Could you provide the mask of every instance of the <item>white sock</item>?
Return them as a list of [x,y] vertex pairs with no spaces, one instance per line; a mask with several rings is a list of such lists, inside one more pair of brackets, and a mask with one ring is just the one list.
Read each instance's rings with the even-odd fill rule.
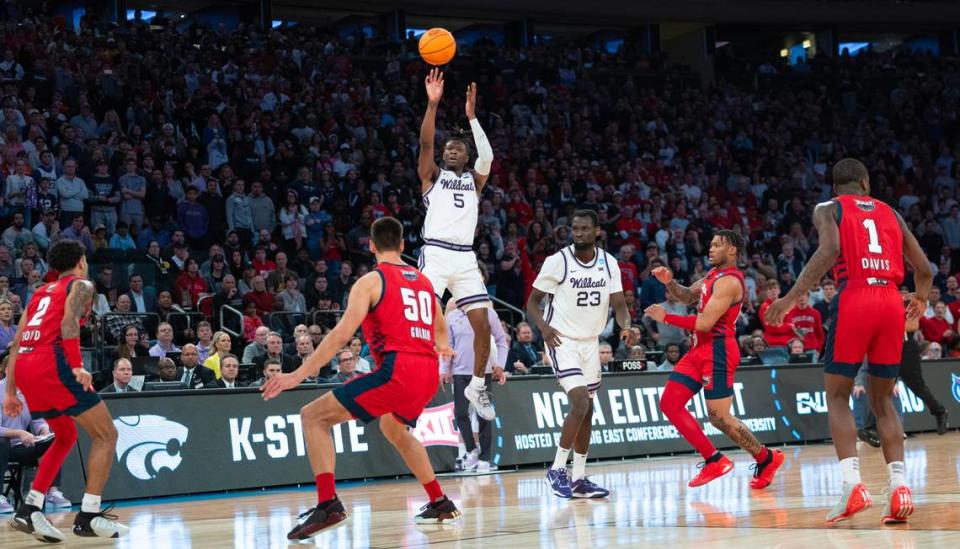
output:
[[905,472],[905,464],[901,461],[895,461],[887,464],[887,467],[889,475],[889,485],[892,490],[900,486],[906,485]]
[[25,499],[25,503],[39,508],[42,510],[44,506],[45,496],[44,494],[38,491],[31,489]]
[[470,381],[469,386],[480,391],[485,390],[486,386],[486,382],[485,377],[479,377],[474,375]]
[[87,513],[99,513],[101,504],[101,496],[84,493],[81,505],[81,511]]
[[553,464],[551,468],[557,470],[566,468],[566,466],[570,451],[570,449],[565,449],[558,446],[557,450]]
[[581,454],[574,451],[573,463],[572,480],[576,481],[585,478],[585,468],[587,460],[587,454]]
[[852,457],[840,460],[841,472],[844,484],[857,484],[861,482],[861,477],[859,467],[859,457]]

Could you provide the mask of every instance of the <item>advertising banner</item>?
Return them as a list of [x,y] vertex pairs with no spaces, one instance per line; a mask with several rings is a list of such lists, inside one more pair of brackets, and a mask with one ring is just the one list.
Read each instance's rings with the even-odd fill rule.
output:
[[[266,403],[255,390],[171,392],[136,395],[110,395],[106,400],[119,432],[117,455],[104,498],[119,499],[277,486],[313,482],[299,415],[300,408],[329,389],[297,389]],[[732,405],[733,413],[766,444],[815,442],[829,439],[822,368],[814,364],[743,368],[737,372]],[[610,459],[692,451],[659,410],[659,396],[668,376],[667,372],[606,374],[594,403],[593,431],[590,457]],[[551,462],[569,403],[553,377],[524,376],[511,378],[507,385],[492,387],[498,416],[494,423],[493,462],[502,467]],[[404,463],[374,423],[366,426],[352,420],[332,430],[337,456],[337,479],[358,479],[409,474]],[[438,393],[412,433],[425,444],[437,472],[452,470],[459,437],[454,422],[450,390]],[[955,418],[960,417],[960,364],[954,361],[924,362],[924,376],[929,387]],[[933,430],[936,422],[921,400],[900,383],[900,403],[906,432]],[[78,449],[65,465],[63,479],[67,496],[79,501],[84,479],[81,464],[90,442],[82,433]],[[702,393],[688,407],[717,447],[728,448],[733,444],[709,423]]]

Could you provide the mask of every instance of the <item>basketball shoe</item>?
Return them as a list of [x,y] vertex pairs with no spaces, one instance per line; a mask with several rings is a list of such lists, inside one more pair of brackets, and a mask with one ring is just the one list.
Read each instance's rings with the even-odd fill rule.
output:
[[320,532],[344,521],[348,518],[342,503],[336,495],[331,499],[317,504],[317,506],[299,515],[299,519],[305,519],[298,523],[287,535],[287,540],[305,540],[311,538]]
[[113,506],[112,504],[97,513],[85,512],[81,511],[75,516],[73,531],[76,536],[86,537],[118,538],[124,536],[129,532],[129,527],[118,522],[119,517],[111,513]]
[[479,448],[475,448],[474,450],[466,454],[463,459],[462,466],[462,471],[472,471],[476,469],[478,465],[479,459]]
[[724,455],[718,453],[699,464],[700,473],[688,483],[688,487],[697,487],[708,483],[732,471],[735,465]]
[[58,543],[64,541],[65,537],[58,529],[53,526],[38,507],[22,503],[13,518],[9,521],[9,525],[15,529],[28,534],[40,541],[48,543]]
[[569,477],[566,469],[551,469],[553,468],[547,470],[546,481],[551,488],[554,494],[559,497],[568,499],[572,497],[572,491]]
[[457,521],[463,516],[453,502],[445,495],[442,499],[425,504],[421,509],[421,513],[416,516],[414,520],[416,524],[449,524]]
[[827,515],[827,523],[836,523],[850,518],[857,513],[871,507],[872,503],[871,497],[864,484],[860,483],[850,485],[844,482],[843,494],[841,499]]
[[882,524],[889,524],[906,523],[909,516],[913,513],[914,509],[912,498],[912,494],[909,488],[905,486],[899,486],[892,491],[885,507],[882,519]]
[[495,411],[493,405],[490,400],[490,393],[485,389],[479,390],[467,384],[464,390],[464,395],[475,408],[479,416],[484,420],[491,421],[495,419]]
[[772,481],[777,471],[785,461],[785,457],[782,451],[776,450],[769,450],[768,457],[764,463],[754,463],[751,467],[754,471],[754,477],[750,483],[751,488],[756,489],[761,489],[767,487]]
[[590,498],[594,499],[599,498],[604,498],[609,496],[609,490],[600,487],[585,477],[574,481],[570,486],[571,493],[573,498]]

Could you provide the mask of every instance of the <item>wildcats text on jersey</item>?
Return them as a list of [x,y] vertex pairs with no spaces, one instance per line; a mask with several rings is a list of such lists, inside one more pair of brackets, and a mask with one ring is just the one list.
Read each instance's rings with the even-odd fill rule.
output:
[[472,177],[469,181],[465,181],[461,178],[455,177],[453,178],[443,178],[439,180],[439,184],[444,190],[467,191],[475,192],[476,190]]
[[607,287],[607,279],[593,279],[589,277],[570,277],[569,281],[571,286],[576,289],[599,288]]

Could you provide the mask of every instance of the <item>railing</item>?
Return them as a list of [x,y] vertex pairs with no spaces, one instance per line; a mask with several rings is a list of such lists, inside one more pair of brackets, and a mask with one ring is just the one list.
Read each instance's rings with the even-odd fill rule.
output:
[[299,324],[305,323],[310,313],[299,312],[275,311],[265,315],[264,320],[264,324],[272,331],[279,332],[287,342],[292,336],[295,326]]
[[[219,321],[220,329],[234,337],[243,337],[243,323],[244,325],[243,315],[240,311],[229,305],[224,305],[220,308],[219,315]],[[228,327],[226,320],[225,322],[224,313],[225,311],[231,313],[237,317],[240,329],[239,333]]]
[[[147,320],[150,320],[153,325],[154,330],[159,325],[160,317],[158,313],[146,312],[142,313],[136,312],[124,313],[110,312],[100,317],[97,329],[94,333],[94,347],[96,350],[96,356],[101,359],[104,355],[104,347],[107,340],[106,337],[111,318],[124,318],[123,326],[139,321],[148,337],[153,333],[149,331]],[[122,343],[124,337],[122,331],[117,337],[117,344]],[[97,370],[100,369],[98,364]]]

